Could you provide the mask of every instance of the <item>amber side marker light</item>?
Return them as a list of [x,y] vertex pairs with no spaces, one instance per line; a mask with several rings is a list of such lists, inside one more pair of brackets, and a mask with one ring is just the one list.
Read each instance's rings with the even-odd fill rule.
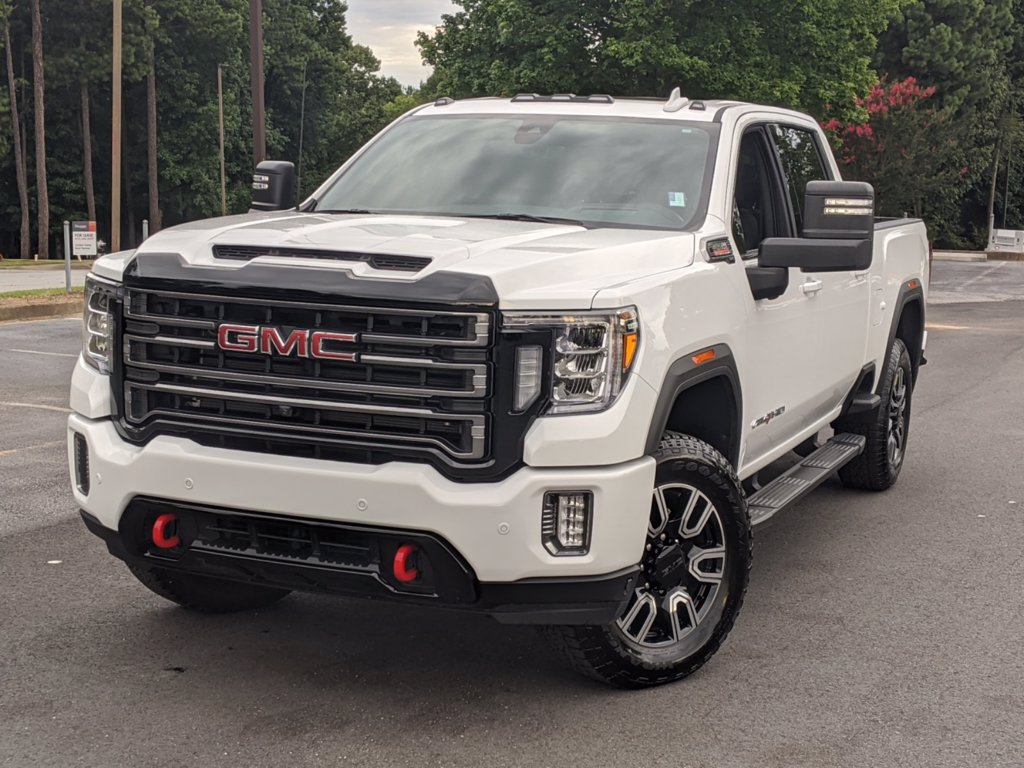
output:
[[717,355],[716,351],[712,348],[698,353],[692,356],[691,361],[697,366],[699,366],[712,361],[716,359]]
[[623,338],[623,358],[622,367],[625,372],[630,369],[636,353],[638,345],[638,333],[626,333]]

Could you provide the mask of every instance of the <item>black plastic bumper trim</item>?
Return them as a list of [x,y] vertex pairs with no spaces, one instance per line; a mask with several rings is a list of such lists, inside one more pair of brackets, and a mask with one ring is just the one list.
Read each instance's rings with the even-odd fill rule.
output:
[[[271,562],[250,557],[206,550],[187,552],[176,559],[159,558],[142,551],[129,532],[124,533],[109,529],[87,511],[81,510],[82,519],[88,530],[104,541],[111,554],[129,564],[156,566],[196,573],[229,580],[256,583],[299,591],[322,592],[346,596],[378,599],[483,613],[507,624],[569,624],[602,625],[611,623],[619,616],[636,585],[640,568],[632,567],[610,574],[590,577],[529,579],[512,582],[478,582],[468,565],[463,584],[445,594],[420,594],[400,592],[373,574],[325,567],[306,563]],[[377,529],[381,535],[394,539],[416,539],[426,534],[390,529]],[[321,522],[294,518],[295,522],[317,524]],[[166,507],[173,511],[177,506],[169,503]],[[453,551],[455,562],[463,560]],[[459,597],[472,596],[463,603]],[[431,539],[446,545],[440,538]]]

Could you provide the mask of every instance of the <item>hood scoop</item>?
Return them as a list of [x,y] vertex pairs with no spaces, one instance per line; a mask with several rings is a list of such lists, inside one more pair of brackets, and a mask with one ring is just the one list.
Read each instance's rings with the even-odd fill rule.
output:
[[319,260],[357,262],[368,263],[373,269],[409,272],[419,272],[430,264],[432,260],[426,257],[386,254],[374,254],[354,252],[299,248],[285,248],[257,246],[214,245],[213,250],[214,258],[238,261],[251,261],[259,257],[295,258]]

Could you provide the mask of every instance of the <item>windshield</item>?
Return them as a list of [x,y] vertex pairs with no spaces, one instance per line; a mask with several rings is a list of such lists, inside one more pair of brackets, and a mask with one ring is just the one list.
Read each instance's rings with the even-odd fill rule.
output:
[[478,115],[412,118],[399,123],[373,144],[321,195],[315,206],[318,211],[422,214],[578,221],[588,226],[686,229],[702,223],[718,126],[674,121],[541,115]]

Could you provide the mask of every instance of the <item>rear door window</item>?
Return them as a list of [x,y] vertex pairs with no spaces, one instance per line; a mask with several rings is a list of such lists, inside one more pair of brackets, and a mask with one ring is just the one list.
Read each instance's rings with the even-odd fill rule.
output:
[[808,182],[831,179],[831,173],[825,164],[817,136],[814,132],[807,129],[791,126],[772,124],[769,128],[769,133],[775,145],[787,183],[787,191],[796,221],[797,231],[802,233],[803,225],[805,192]]

